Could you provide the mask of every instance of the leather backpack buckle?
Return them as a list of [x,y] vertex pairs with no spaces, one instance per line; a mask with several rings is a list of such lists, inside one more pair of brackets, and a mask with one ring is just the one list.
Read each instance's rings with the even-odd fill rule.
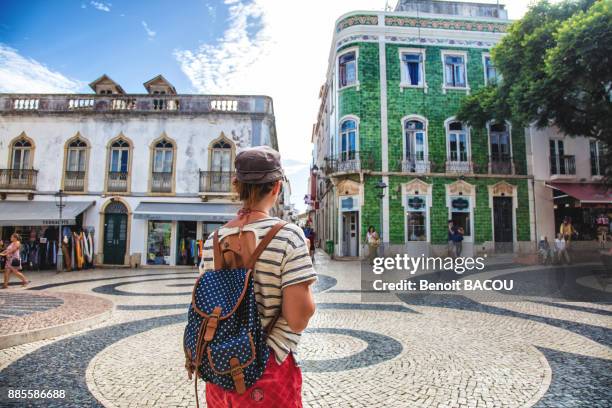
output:
[[212,341],[216,331],[221,312],[221,307],[216,306],[208,319],[204,336],[204,342],[208,342]]
[[235,389],[238,394],[244,394],[246,391],[245,377],[243,372],[243,368],[242,368],[238,359],[234,357],[230,359],[230,374],[234,383]]

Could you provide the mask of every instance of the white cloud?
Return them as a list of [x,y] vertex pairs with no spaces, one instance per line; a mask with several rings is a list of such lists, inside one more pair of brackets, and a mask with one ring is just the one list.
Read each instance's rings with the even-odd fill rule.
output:
[[148,25],[145,21],[142,21],[142,25],[144,28],[146,32],[149,39],[152,40],[153,40],[156,35],[156,32],[150,29]]
[[[224,0],[229,9],[229,17],[226,30],[216,43],[201,45],[198,49],[176,50],[175,57],[197,91],[204,93],[249,94],[263,94],[273,96],[279,145],[285,164],[289,160],[296,161],[290,168],[294,204],[304,209],[302,197],[307,193],[304,175],[311,160],[311,131],[319,107],[318,92],[325,79],[335,20],[343,14],[355,10],[384,10],[385,0],[311,0],[297,8],[295,2],[272,0]],[[510,18],[519,18],[524,12],[529,0],[507,1]],[[395,7],[395,1],[390,0],[388,4]]]
[[112,4],[111,3],[107,3],[95,1],[92,0],[90,3],[95,9],[106,12],[110,12]]
[[68,93],[77,92],[85,86],[84,82],[68,78],[60,73],[51,70],[37,61],[30,58],[23,57],[14,49],[0,43],[0,92],[13,93]]

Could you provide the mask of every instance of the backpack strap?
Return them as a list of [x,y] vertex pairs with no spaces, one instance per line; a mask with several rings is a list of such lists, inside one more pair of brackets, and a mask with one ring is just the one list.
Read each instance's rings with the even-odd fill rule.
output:
[[218,228],[214,231],[213,238],[213,254],[214,266],[215,270],[223,269],[222,268],[224,263],[224,259],[222,253],[219,241],[219,237],[218,234],[219,228]]
[[258,259],[274,237],[287,223],[286,221],[280,221],[272,227],[260,242],[254,251],[249,260],[244,266],[248,269],[254,269],[255,264]]

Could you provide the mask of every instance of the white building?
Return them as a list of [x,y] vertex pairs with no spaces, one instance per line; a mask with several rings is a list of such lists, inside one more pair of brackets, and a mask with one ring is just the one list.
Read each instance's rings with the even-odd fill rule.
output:
[[602,183],[605,172],[604,157],[604,146],[602,142],[584,137],[574,137],[566,136],[553,127],[538,129],[531,127],[526,131],[528,161],[534,184],[535,218],[536,232],[538,237],[545,235],[551,240],[559,231],[560,225],[565,217],[570,217],[578,235],[575,240],[584,242],[573,244],[582,247],[593,246],[596,235],[596,219],[604,213],[612,221],[612,191]]
[[242,148],[266,144],[278,150],[272,100],[265,96],[178,95],[172,85],[160,75],[145,83],[147,94],[126,94],[118,84],[104,75],[90,84],[95,94],[50,95],[46,94],[0,94],[0,223],[4,240],[14,231],[21,232],[25,242],[44,244],[57,239],[59,214],[54,195],[61,189],[64,193],[63,223],[70,223],[72,229],[93,232],[95,263],[125,265],[138,262],[142,264],[194,265],[197,261],[197,243],[215,227],[233,216],[238,208],[235,195],[230,191],[234,157]]

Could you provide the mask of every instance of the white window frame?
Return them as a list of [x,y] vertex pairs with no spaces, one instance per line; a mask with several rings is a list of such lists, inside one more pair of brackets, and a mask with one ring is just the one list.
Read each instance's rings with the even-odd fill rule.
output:
[[[446,120],[444,124],[445,124],[446,139],[446,151],[447,161],[460,162],[462,160],[451,160],[450,149],[450,141],[449,137],[451,132],[449,128],[449,125],[454,122],[459,122],[455,117],[451,117]],[[470,163],[472,161],[471,148],[471,128],[463,122],[461,122],[464,129],[466,135],[466,139],[467,163]]]
[[[468,77],[468,55],[467,51],[446,50],[442,50],[441,55],[443,79],[442,84],[443,93],[446,94],[447,90],[461,90],[466,91],[468,95],[470,93],[470,89]],[[464,62],[465,80],[465,87],[448,86],[446,85],[447,81],[446,74],[446,65],[445,60],[446,56],[459,56],[463,57]]]
[[[486,59],[489,58],[492,62],[492,58],[490,53],[485,51],[482,55],[483,72],[484,82],[485,86],[489,85],[489,79],[487,76],[487,70]],[[495,69],[496,73],[496,83],[499,83],[499,77],[500,79],[499,73],[496,66],[494,65],[493,65]]]
[[[589,173],[592,179],[599,180],[603,179],[605,168],[602,169],[600,165],[604,147],[604,143],[597,139],[589,138],[589,146],[588,150],[589,158]],[[598,161],[597,165],[599,174],[592,174],[592,166],[593,166],[591,154],[591,143],[595,143],[596,147],[597,154],[596,156]]]
[[470,223],[470,235],[464,235],[464,242],[468,243],[472,243],[475,241],[474,218],[474,210],[476,205],[475,201],[475,197],[471,195],[447,195],[447,199],[448,219],[451,220],[453,211],[452,202],[455,199],[461,198],[466,199],[469,203],[469,211],[462,211],[465,213],[469,213]]
[[[341,51],[337,56],[336,61],[336,69],[337,73],[336,75],[338,90],[348,89],[352,87],[356,87],[356,90],[359,91],[360,84],[359,79],[359,47],[351,47]],[[340,70],[339,68],[340,58],[345,55],[350,53],[355,52],[355,81],[354,83],[342,86],[340,79]]]
[[[424,194],[405,194],[404,197],[404,240],[406,244],[422,242],[431,243],[430,224],[430,218],[431,196],[427,190]],[[409,240],[408,235],[408,214],[412,212],[425,212],[425,226],[426,240],[422,241],[414,240]],[[421,211],[416,211],[409,208],[408,202],[409,198],[420,197],[425,199],[425,209]]]
[[[360,153],[359,147],[360,149],[359,142],[359,136],[360,122],[359,118],[353,115],[347,115],[342,117],[339,121],[338,126],[337,138],[336,143],[339,161],[343,153],[342,148],[342,124],[346,121],[351,120],[355,122],[355,151],[356,155]],[[360,157],[355,157],[356,160]]]
[[[400,92],[403,91],[403,88],[422,88],[426,94],[427,93],[428,87],[426,77],[426,71],[425,67],[426,57],[426,49],[422,48],[399,48],[398,53],[400,64]],[[421,57],[420,71],[421,79],[421,84],[417,85],[413,85],[408,82],[404,62],[402,58],[404,54],[419,54]]]
[[402,164],[406,159],[406,123],[409,121],[419,121],[423,123],[424,127],[423,131],[424,135],[423,145],[423,160],[416,162],[417,171],[414,173],[429,173],[430,167],[428,156],[428,134],[429,126],[428,119],[422,116],[418,115],[409,115],[401,118],[402,138],[402,144],[403,148],[402,157]]

